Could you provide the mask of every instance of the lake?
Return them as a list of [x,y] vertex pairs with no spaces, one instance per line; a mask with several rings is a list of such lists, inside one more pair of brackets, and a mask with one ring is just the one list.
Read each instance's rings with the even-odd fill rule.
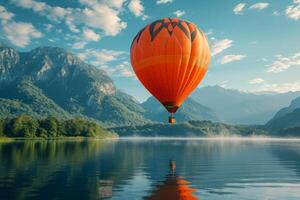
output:
[[121,139],[108,141],[97,140],[79,141],[24,141],[0,143],[0,200],[21,199],[117,199],[123,200],[146,199],[190,199],[213,200],[271,200],[275,199],[294,200],[300,200],[300,141],[254,140],[190,140]]

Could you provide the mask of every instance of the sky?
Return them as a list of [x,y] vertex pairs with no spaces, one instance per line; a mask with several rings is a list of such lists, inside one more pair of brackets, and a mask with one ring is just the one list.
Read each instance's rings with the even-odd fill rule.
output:
[[192,22],[208,35],[211,50],[212,60],[206,75],[199,87],[214,85],[250,92],[275,92],[300,91],[300,0],[269,0],[263,1],[251,0],[245,1],[233,0],[100,0],[16,0],[0,0],[0,41],[21,51],[28,51],[39,46],[56,46],[64,48],[76,54],[83,60],[107,72],[119,89],[133,95],[138,101],[143,101],[150,95],[136,78],[132,70],[129,57],[130,45],[137,32],[150,22],[165,17],[178,17]]

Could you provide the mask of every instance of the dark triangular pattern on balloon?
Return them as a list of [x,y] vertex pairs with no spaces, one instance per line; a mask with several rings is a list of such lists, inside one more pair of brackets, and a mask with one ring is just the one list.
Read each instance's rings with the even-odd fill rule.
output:
[[[188,32],[190,31],[184,27],[183,23],[186,23],[187,25],[191,24],[189,22],[181,20],[175,21],[172,20],[172,18],[168,18],[169,21],[165,22],[165,19],[163,19],[157,20],[150,24],[149,26],[149,30],[151,38],[151,41],[153,41],[161,30],[165,28],[168,32],[170,36],[172,35],[173,31],[176,26],[182,30],[185,35],[193,42],[197,34],[197,27],[192,33]],[[140,39],[141,35],[145,30],[145,28],[143,28],[137,35],[134,39],[133,41],[135,41],[139,42],[139,37]],[[172,30],[169,29],[169,25],[173,26],[172,27]]]
[[144,28],[140,30],[133,40],[131,44],[131,47],[129,48],[132,48],[132,46],[136,39],[137,42],[139,42],[139,40],[141,36],[141,35],[145,29],[147,27],[144,27]]

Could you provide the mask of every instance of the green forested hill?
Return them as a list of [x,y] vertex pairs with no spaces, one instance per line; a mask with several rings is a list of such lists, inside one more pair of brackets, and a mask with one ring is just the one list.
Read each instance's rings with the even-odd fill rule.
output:
[[86,116],[98,120],[107,125],[121,125],[142,124],[149,121],[143,116],[144,110],[132,97],[117,90],[114,84],[108,75],[104,71],[83,62],[79,58],[63,49],[55,47],[40,47],[28,52],[19,52],[14,49],[0,44],[0,109],[1,111],[0,116],[5,117],[15,116],[24,113],[34,116],[44,117],[49,116],[55,116],[59,118],[67,118],[71,116]]

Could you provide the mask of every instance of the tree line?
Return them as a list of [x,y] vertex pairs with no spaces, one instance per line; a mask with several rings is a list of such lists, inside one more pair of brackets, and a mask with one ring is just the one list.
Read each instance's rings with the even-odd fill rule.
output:
[[64,136],[72,136],[95,137],[109,137],[114,135],[113,133],[109,132],[105,129],[99,124],[93,121],[85,120],[87,119],[77,118],[64,120],[53,117],[49,117],[41,119],[34,118],[28,115],[21,115],[14,118],[0,119],[0,136],[13,137],[33,137],[52,138]]

